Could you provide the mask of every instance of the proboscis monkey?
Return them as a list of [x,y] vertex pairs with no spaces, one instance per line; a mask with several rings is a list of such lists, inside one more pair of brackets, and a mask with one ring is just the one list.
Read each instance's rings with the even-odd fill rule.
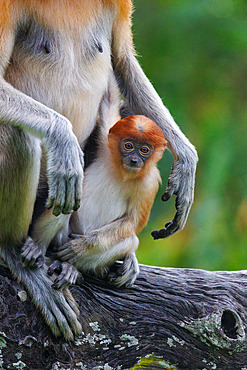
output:
[[137,114],[143,114],[153,120],[162,129],[175,160],[167,188],[162,199],[167,200],[175,193],[177,213],[168,227],[154,233],[155,238],[168,236],[184,227],[193,199],[195,170],[198,157],[194,148],[180,130],[157,94],[136,60],[131,36],[131,19],[132,5],[130,0],[72,0],[68,2],[64,0],[0,0],[0,7],[0,202],[1,206],[0,221],[0,255],[16,277],[26,286],[36,305],[41,308],[48,323],[56,335],[62,333],[66,339],[70,339],[81,330],[71,299],[52,289],[44,267],[37,269],[25,268],[19,261],[20,249],[24,242],[24,250],[31,243],[30,239],[26,242],[39,180],[41,144],[45,150],[49,191],[48,206],[55,215],[66,214],[77,209],[79,205],[83,159],[78,143],[83,148],[86,141],[95,126],[100,103],[108,84],[109,76],[114,73],[120,90],[130,108]]
[[[120,120],[111,128],[108,135],[107,130],[103,129],[100,138],[99,149],[95,161],[86,169],[85,174],[81,206],[72,219],[71,232],[77,234],[75,239],[59,248],[58,257],[64,262],[61,266],[56,262],[50,266],[49,272],[51,273],[59,267],[61,271],[53,286],[57,288],[63,288],[67,285],[75,282],[78,270],[83,273],[91,273],[99,277],[105,277],[118,286],[133,284],[139,272],[138,264],[135,253],[139,243],[136,235],[147,223],[152,205],[159,186],[160,175],[156,165],[158,161],[162,156],[166,143],[162,130],[149,118],[139,115],[134,115]],[[123,265],[111,272],[111,268],[118,259],[123,259]],[[72,263],[76,269],[71,268]]]

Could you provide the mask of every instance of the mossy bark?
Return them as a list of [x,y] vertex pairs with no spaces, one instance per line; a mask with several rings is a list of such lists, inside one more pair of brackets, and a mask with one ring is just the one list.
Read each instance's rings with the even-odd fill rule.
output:
[[134,287],[127,289],[119,289],[89,277],[70,288],[80,307],[83,334],[73,343],[66,343],[61,339],[54,338],[38,310],[34,306],[21,285],[16,282],[5,268],[0,267],[0,363],[3,369],[91,369],[154,369],[166,368],[175,369],[247,369],[247,272],[210,272],[201,270],[158,268],[141,266],[141,271]]

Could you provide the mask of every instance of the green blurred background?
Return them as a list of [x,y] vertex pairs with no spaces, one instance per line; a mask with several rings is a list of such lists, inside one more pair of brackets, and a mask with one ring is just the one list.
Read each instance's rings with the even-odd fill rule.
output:
[[153,207],[149,224],[140,235],[140,246],[137,254],[140,263],[162,266],[204,268],[209,270],[228,269],[247,269],[247,157],[246,153],[247,99],[247,10],[246,0],[134,0],[135,10],[133,17],[133,30],[135,43],[141,65],[174,117],[181,129],[197,148],[199,157],[196,185],[195,202],[184,230],[166,239],[154,241],[149,233],[154,229],[161,228],[164,224],[172,219],[175,213],[174,198],[167,203],[163,203],[160,198],[166,185],[172,163],[172,155],[167,150],[159,166],[162,175],[163,183]]

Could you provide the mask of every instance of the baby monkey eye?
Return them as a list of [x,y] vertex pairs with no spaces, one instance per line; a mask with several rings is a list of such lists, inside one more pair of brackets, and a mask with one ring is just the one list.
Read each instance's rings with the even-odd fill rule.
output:
[[125,142],[124,145],[124,149],[128,151],[132,150],[134,148],[132,143],[130,142]]
[[140,152],[145,155],[149,154],[150,152],[150,148],[147,146],[143,146],[140,148]]

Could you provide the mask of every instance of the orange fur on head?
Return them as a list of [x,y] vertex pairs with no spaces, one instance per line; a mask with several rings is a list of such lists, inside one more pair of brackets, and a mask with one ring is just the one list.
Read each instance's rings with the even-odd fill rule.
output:
[[152,155],[146,162],[145,166],[136,174],[130,174],[129,177],[139,177],[143,175],[151,167],[155,165],[162,156],[164,150],[167,142],[161,129],[150,119],[144,116],[140,115],[134,115],[122,119],[117,122],[109,131],[108,140],[108,145],[111,151],[113,161],[118,169],[119,168],[122,172],[122,155],[120,151],[120,142],[125,139],[133,139],[140,142],[146,142],[150,143],[153,147],[154,151]]
[[8,23],[10,18],[11,12],[11,4],[10,0],[3,0],[5,1],[1,1],[0,6],[0,23],[1,27],[2,27]]
[[145,116],[141,115],[135,115],[126,117],[118,121],[109,131],[109,135],[113,134],[113,135],[117,136],[120,140],[127,138],[131,138],[138,141],[143,142],[147,141],[152,144],[154,148],[161,146],[165,146],[167,142],[164,137],[162,130],[150,119]]
[[112,9],[116,15],[117,19],[121,21],[130,17],[132,6],[131,0],[69,0],[4,0],[3,3],[7,3],[8,1],[12,1],[15,5],[20,7],[20,9],[25,10],[47,26],[64,28],[65,27],[80,27],[92,22],[101,14],[104,9]]

